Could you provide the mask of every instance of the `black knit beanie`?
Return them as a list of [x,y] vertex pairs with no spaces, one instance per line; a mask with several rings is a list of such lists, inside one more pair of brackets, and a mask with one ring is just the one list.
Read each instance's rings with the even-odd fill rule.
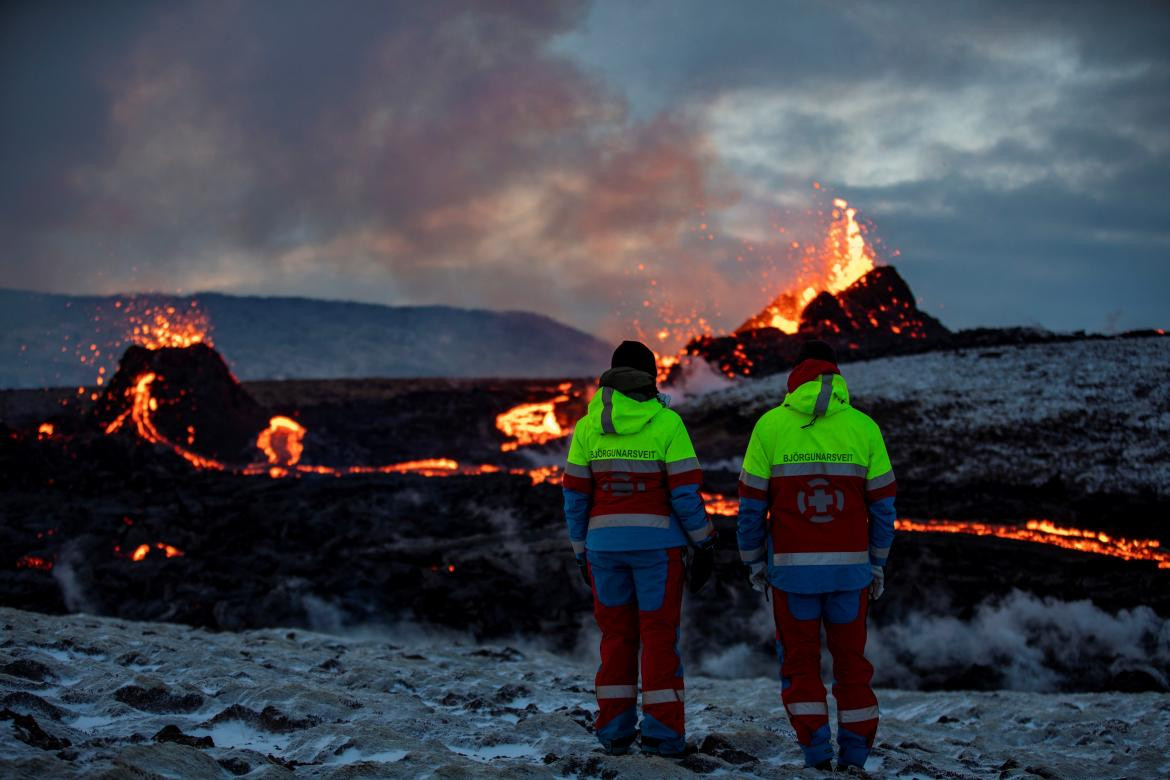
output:
[[803,344],[797,357],[796,362],[798,364],[808,359],[815,359],[837,364],[837,356],[833,348],[825,342],[820,340],[808,340]]
[[633,368],[646,373],[653,377],[657,375],[657,367],[655,355],[650,349],[640,342],[627,340],[622,342],[614,351],[611,362],[611,368],[626,367]]

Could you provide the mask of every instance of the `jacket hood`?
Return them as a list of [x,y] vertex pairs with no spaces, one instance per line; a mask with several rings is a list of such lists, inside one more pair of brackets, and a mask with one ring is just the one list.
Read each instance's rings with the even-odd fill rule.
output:
[[[665,408],[655,395],[643,401],[633,398],[610,385],[603,384],[590,402],[586,416],[599,427],[603,434],[629,434],[638,432],[648,424],[652,418]],[[635,372],[648,377],[644,372]]]
[[815,423],[816,418],[831,416],[850,406],[850,398],[846,382],[840,374],[828,372],[819,375],[815,378],[804,382],[787,394],[782,404],[786,408],[809,417],[809,425]]
[[655,375],[630,367],[620,366],[609,369],[601,375],[599,383],[601,387],[610,387],[621,392],[637,401],[642,401],[657,397],[656,382]]

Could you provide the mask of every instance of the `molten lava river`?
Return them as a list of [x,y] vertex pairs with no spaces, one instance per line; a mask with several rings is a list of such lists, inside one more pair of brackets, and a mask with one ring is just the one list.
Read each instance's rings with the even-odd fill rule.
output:
[[[510,473],[527,475],[534,484],[559,482],[560,468],[550,465],[531,469],[505,468],[490,464],[462,464],[454,459],[436,458],[381,465],[336,467],[301,463],[306,429],[288,416],[275,416],[257,438],[256,445],[267,461],[235,467],[201,455],[161,434],[152,418],[159,405],[150,390],[157,377],[149,372],[135,381],[128,411],[108,427],[107,432],[112,434],[129,418],[141,439],[170,449],[196,468],[281,478],[302,474],[345,475],[379,473],[412,473],[430,477],[443,477],[458,474]],[[1045,519],[1028,520],[1023,526],[937,519],[922,520],[899,519],[895,526],[900,532],[959,533],[1038,543],[1125,559],[1155,561],[1160,568],[1170,568],[1170,551],[1163,549],[1159,540],[1119,538],[1095,531],[1061,527]],[[523,403],[496,417],[496,427],[510,440],[500,445],[503,452],[515,451],[521,447],[545,444],[566,438],[570,433],[557,421],[556,406],[569,400],[569,383],[559,386],[560,394],[549,401]],[[738,513],[737,498],[708,493],[703,495],[710,514],[732,518]],[[134,551],[131,559],[140,561],[151,549],[145,544]],[[157,547],[169,557],[183,553],[160,543]],[[30,567],[43,566],[43,562],[29,561],[23,564]]]
[[[304,463],[306,428],[289,416],[274,416],[255,438],[255,449],[264,459],[244,464],[231,464],[194,451],[195,429],[188,425],[186,443],[165,435],[154,418],[160,407],[154,387],[163,380],[153,371],[143,371],[129,384],[121,411],[106,427],[106,434],[114,434],[128,425],[141,439],[174,452],[195,468],[277,479],[313,474],[341,477],[354,474],[409,473],[432,477],[502,473],[526,475],[534,484],[559,482],[561,469],[554,465],[523,469],[485,463],[469,464],[443,457],[376,465],[327,466]],[[835,201],[830,229],[822,247],[812,248],[805,272],[766,309],[742,327],[774,327],[789,333],[795,331],[800,309],[822,291],[835,292],[844,289],[874,267],[875,254],[867,244],[852,207],[842,200]],[[1096,531],[1062,527],[1041,518],[1018,525],[932,519],[898,519],[896,528],[903,532],[971,534],[1044,544],[1130,560],[1155,561],[1160,568],[1170,568],[1170,553],[1158,540],[1118,538]],[[572,432],[564,405],[573,400],[573,383],[558,384],[555,395],[547,400],[530,399],[494,417],[495,427],[506,440],[499,446],[503,454],[565,441]],[[152,308],[128,312],[131,341],[149,350],[211,345],[209,322],[193,301],[190,309]],[[739,509],[736,497],[704,493],[710,514],[733,519]],[[181,556],[183,551],[161,542],[141,545],[124,556],[138,562],[150,555]],[[26,556],[17,565],[24,568],[51,569],[52,561]],[[56,429],[46,421],[37,430],[38,439],[53,438]],[[662,373],[680,360],[669,355],[662,358]],[[100,387],[105,380],[103,367],[96,382]],[[739,371],[750,374],[750,365]],[[661,341],[669,331],[658,333]]]

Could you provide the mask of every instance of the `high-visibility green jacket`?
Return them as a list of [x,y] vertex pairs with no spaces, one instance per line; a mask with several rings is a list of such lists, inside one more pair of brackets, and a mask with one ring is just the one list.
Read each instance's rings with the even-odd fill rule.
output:
[[740,506],[737,535],[744,563],[768,562],[771,583],[782,590],[801,593],[819,593],[863,588],[872,580],[871,565],[884,565],[894,536],[894,498],[897,485],[880,430],[871,418],[851,406],[847,384],[832,363],[804,367],[803,375],[794,370],[794,387],[779,406],[763,414],[754,428],[744,458],[740,482]]
[[563,480],[565,513],[571,545],[577,555],[588,549],[602,551],[625,551],[668,548],[707,541],[714,532],[699,491],[703,473],[682,418],[656,398],[637,400],[612,387],[602,386],[591,400],[587,414],[577,423],[572,438]]

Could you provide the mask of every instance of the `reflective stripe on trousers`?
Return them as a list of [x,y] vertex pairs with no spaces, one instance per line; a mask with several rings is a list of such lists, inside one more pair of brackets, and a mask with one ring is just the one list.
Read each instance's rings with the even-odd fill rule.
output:
[[599,515],[589,518],[588,530],[618,527],[645,527],[665,529],[670,527],[670,515],[664,515],[633,513],[622,513],[618,514]]
[[840,723],[856,723],[878,718],[880,713],[877,705],[855,709],[843,710],[838,710],[838,719]]
[[637,685],[600,685],[596,686],[596,698],[601,699],[634,699],[637,695]]
[[647,705],[668,703],[677,701],[683,703],[685,694],[684,690],[678,689],[661,689],[663,690],[643,691],[642,698],[643,705]]

